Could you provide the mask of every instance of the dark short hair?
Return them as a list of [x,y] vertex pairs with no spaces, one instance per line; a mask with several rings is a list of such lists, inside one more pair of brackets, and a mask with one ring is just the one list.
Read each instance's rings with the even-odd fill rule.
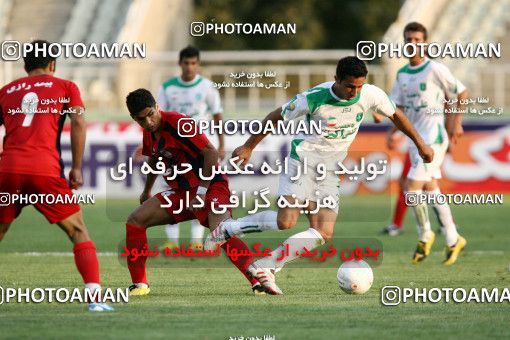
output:
[[404,38],[405,40],[405,33],[408,32],[422,32],[424,36],[424,40],[426,41],[428,36],[426,27],[420,23],[416,22],[409,22],[405,27],[403,32]]
[[126,98],[126,104],[131,116],[133,116],[137,114],[143,110],[148,107],[156,107],[156,101],[151,92],[142,88],[136,90],[129,93]]
[[190,45],[189,45],[183,49],[179,52],[179,62],[180,62],[185,58],[190,58],[197,57],[197,59],[200,59],[200,51],[196,48]]
[[49,54],[57,55],[58,51],[58,46],[51,46],[51,54],[50,51],[50,47],[51,43],[47,41],[43,40],[35,40],[30,43],[33,47],[31,51],[27,52],[23,57],[24,63],[24,68],[27,73],[39,68],[46,68],[52,61],[56,61],[56,57],[53,57]]
[[349,56],[341,59],[338,62],[336,70],[336,76],[341,80],[349,76],[357,77],[364,77],[368,74],[368,70],[366,65],[364,61],[358,58],[353,56]]

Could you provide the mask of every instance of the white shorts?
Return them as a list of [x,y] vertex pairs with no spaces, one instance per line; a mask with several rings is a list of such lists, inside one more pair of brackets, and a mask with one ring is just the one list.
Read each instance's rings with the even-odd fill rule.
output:
[[411,163],[411,167],[408,173],[407,178],[418,181],[425,181],[427,182],[433,179],[441,179],[441,166],[444,160],[445,155],[448,147],[448,142],[445,142],[441,144],[434,144],[430,146],[434,151],[434,157],[432,163],[424,163],[423,160],[419,154],[418,149],[414,145],[409,148],[409,152]]
[[[307,200],[315,202],[319,200],[323,201],[328,195],[334,203],[334,207],[330,209],[338,213],[339,208],[340,186],[340,178],[332,171],[328,171],[324,179],[317,180],[318,175],[314,169],[309,167],[305,176],[303,173],[303,166],[301,162],[291,158],[289,161],[289,165],[287,173],[282,173],[279,178],[279,185],[278,196],[291,196],[293,193],[300,202]],[[297,180],[293,181],[290,179],[296,176],[299,167],[301,170],[301,174]]]

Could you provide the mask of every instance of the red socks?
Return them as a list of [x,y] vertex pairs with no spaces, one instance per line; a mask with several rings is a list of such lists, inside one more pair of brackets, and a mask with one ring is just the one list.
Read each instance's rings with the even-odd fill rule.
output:
[[[141,251],[147,242],[146,229],[142,227],[134,226],[136,225],[126,224],[126,247],[130,250],[135,248]],[[131,261],[131,257],[127,257],[127,264],[133,283],[143,283],[148,284],[146,272],[146,263],[147,257],[139,256],[135,261]],[[253,261],[253,257],[241,256],[235,260],[230,259],[231,261],[251,283],[252,285],[258,282],[258,280],[250,278],[246,273],[247,268]],[[236,249],[240,252],[245,253],[250,251],[246,244],[237,237],[233,237],[222,246],[225,251],[227,245],[232,249]]]
[[399,228],[401,228],[405,214],[407,210],[407,206],[405,200],[404,192],[400,189],[399,196],[395,209],[393,220],[393,224],[394,224]]
[[99,265],[96,253],[96,249],[92,240],[87,241],[75,244],[73,250],[75,262],[76,266],[82,277],[85,284],[90,283],[94,283],[99,284],[100,282]]
[[[147,243],[146,229],[144,228],[129,224],[126,224],[126,247],[130,250],[135,248],[141,251]],[[127,264],[133,283],[143,283],[148,284],[146,273],[146,263],[147,257],[143,256],[139,256],[135,261],[131,261],[132,256],[127,258]]]
[[[245,256],[241,256],[234,260],[230,258],[230,260],[248,280],[252,285],[258,282],[258,280],[252,278],[246,274],[246,271],[249,266],[254,260],[252,256],[249,257]],[[227,242],[222,245],[222,247],[226,252],[227,245],[232,249],[237,249],[239,253],[246,253],[250,251],[248,247],[243,241],[236,237],[231,237]]]

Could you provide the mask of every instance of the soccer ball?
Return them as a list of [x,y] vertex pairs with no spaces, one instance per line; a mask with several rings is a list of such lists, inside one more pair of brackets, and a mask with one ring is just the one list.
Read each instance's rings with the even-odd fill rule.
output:
[[337,275],[338,282],[341,289],[345,292],[349,294],[363,294],[367,292],[371,287],[373,283],[373,272],[369,264],[362,260],[358,261],[346,261],[339,267]]

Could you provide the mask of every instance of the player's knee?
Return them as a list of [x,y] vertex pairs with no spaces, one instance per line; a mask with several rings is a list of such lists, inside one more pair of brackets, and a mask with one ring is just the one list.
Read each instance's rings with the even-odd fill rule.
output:
[[288,216],[281,216],[283,217],[278,216],[277,221],[278,228],[281,230],[289,229],[293,227],[295,225],[296,221],[292,218]]
[[145,225],[144,222],[145,222],[143,217],[136,211],[135,211],[128,216],[127,223],[131,225],[139,226],[143,226]]

